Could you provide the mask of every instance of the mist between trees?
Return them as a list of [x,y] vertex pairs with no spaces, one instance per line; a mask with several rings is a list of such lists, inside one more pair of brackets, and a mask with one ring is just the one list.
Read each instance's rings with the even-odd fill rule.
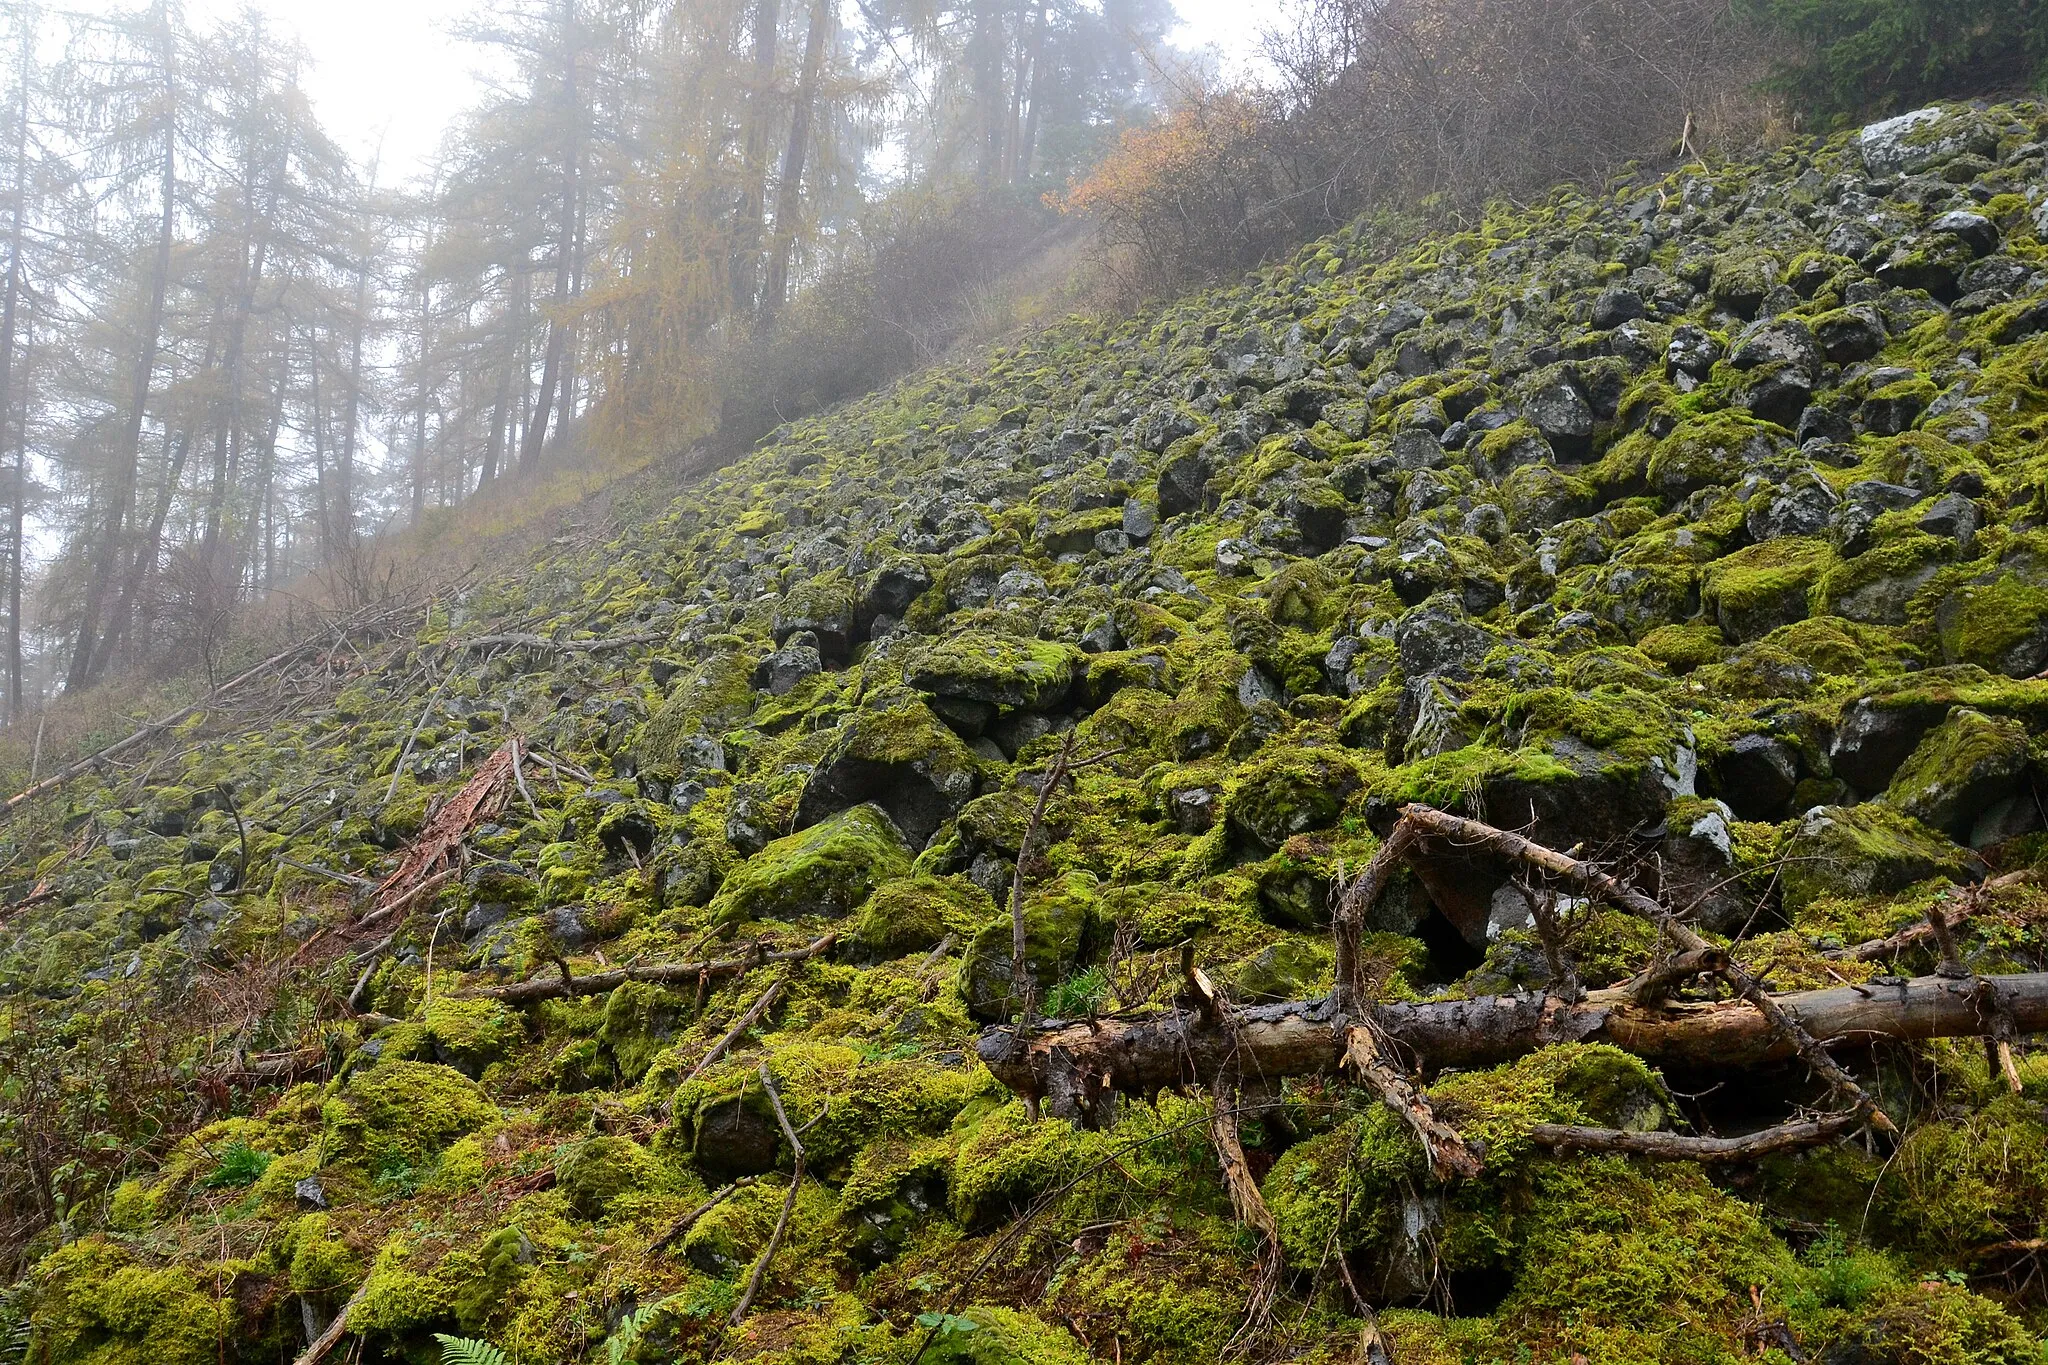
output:
[[392,581],[391,534],[497,486],[565,467],[625,467],[694,449],[711,459],[742,449],[777,424],[868,389],[948,351],[1072,305],[1109,307],[1238,271],[1361,215],[1389,234],[1565,178],[1597,177],[1633,156],[1696,156],[1786,135],[1788,107],[1821,116],[2026,70],[2040,18],[2024,5],[1978,20],[1925,17],[1950,6],[1882,0],[1888,23],[1940,29],[1925,72],[1845,41],[1801,47],[1765,94],[1767,28],[1805,38],[1841,32],[1835,0],[1431,0],[1304,0],[1276,13],[1261,81],[1230,83],[1168,42],[1176,20],[1168,0],[502,0],[478,6],[461,35],[498,52],[512,75],[455,126],[427,174],[401,185],[340,151],[299,88],[308,55],[253,15],[204,31],[160,1],[100,17],[8,3],[0,158],[0,578],[4,578],[6,715],[119,671],[212,668],[236,610],[279,587],[343,608],[372,602]]

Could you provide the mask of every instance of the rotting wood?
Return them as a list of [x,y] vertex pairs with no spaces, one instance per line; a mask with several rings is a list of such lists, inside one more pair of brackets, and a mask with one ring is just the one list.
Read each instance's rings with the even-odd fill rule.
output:
[[1232,1346],[1263,1329],[1278,1291],[1283,1267],[1278,1225],[1252,1174],[1240,1139],[1236,1089],[1217,1092],[1211,1118],[1211,1134],[1216,1148],[1226,1189],[1238,1219],[1261,1239],[1257,1274],[1247,1306],[1245,1321],[1232,1339]]
[[[996,1077],[1019,1095],[1050,1099],[1053,1114],[1081,1118],[1080,1098],[1100,1088],[1146,1099],[1172,1087],[1211,1086],[1231,1068],[1266,1079],[1336,1072],[1352,1020],[1326,998],[1237,1008],[1228,1028],[1207,1025],[1194,1010],[1171,1008],[1153,1014],[1049,1027],[1019,1046],[1012,1029],[998,1025],[984,1032],[977,1051]],[[1373,1006],[1366,1014],[1388,1045],[1403,1049],[1423,1071],[1497,1066],[1556,1042],[1605,1042],[1657,1064],[1708,1073],[1748,1067],[1797,1055],[1789,1039],[1750,1001],[1668,1002],[1646,1007],[1608,990],[1575,1004],[1533,993]],[[1979,977],[1985,988],[1934,976],[1773,996],[1773,1008],[1818,1040],[1847,1043],[1981,1036],[1986,1028],[1978,989],[1989,989],[2020,1035],[2048,1031],[2048,973]]]
[[1345,1060],[1366,1086],[1411,1130],[1421,1145],[1432,1174],[1439,1179],[1477,1177],[1483,1164],[1461,1135],[1437,1116],[1426,1095],[1415,1087],[1386,1057],[1369,1023],[1346,1029]]
[[1817,1145],[1849,1132],[1862,1122],[1853,1112],[1789,1122],[1746,1135],[1730,1138],[1700,1137],[1661,1131],[1638,1131],[1550,1124],[1533,1125],[1528,1138],[1535,1144],[1558,1152],[1618,1153],[1659,1159],[1692,1161],[1702,1163],[1731,1163],[1751,1161],[1771,1154]]
[[350,1313],[367,1292],[370,1281],[366,1281],[355,1291],[347,1302],[328,1324],[325,1330],[296,1357],[293,1365],[319,1365],[348,1331],[347,1324]]
[[605,994],[629,981],[672,985],[739,975],[758,966],[809,960],[832,950],[839,937],[834,930],[798,948],[776,951],[752,952],[735,957],[705,961],[633,965],[580,975],[567,982],[553,975],[505,985],[474,988],[458,994],[473,998],[492,998],[516,1005],[577,995]]
[[790,1122],[765,1061],[756,1068],[759,1078],[766,1092],[778,1124],[791,1150],[793,1166],[791,1177],[778,1218],[770,1237],[753,1268],[744,1291],[729,1318],[730,1325],[737,1326],[744,1320],[757,1294],[789,1224],[805,1173],[805,1152],[799,1135]]
[[[1527,866],[1585,895],[1647,920],[1680,952],[1708,952],[1713,946],[1661,904],[1597,868],[1511,832],[1419,805],[1404,806],[1399,821],[1415,826],[1423,836],[1439,838],[1463,848],[1483,848],[1500,858]],[[1719,973],[1832,1089],[1879,1131],[1896,1132],[1896,1126],[1867,1091],[1792,1017],[1783,1012],[1742,965],[1730,960]]]
[[1333,917],[1335,1004],[1345,1014],[1358,1014],[1366,1004],[1360,945],[1365,916],[1384,891],[1395,870],[1412,849],[1416,836],[1412,825],[1398,823],[1355,880],[1335,891]]
[[378,907],[368,919],[391,911],[397,901],[413,892],[454,853],[478,822],[502,808],[518,748],[510,739],[487,758],[463,787],[442,805],[408,849],[400,864],[374,889]]

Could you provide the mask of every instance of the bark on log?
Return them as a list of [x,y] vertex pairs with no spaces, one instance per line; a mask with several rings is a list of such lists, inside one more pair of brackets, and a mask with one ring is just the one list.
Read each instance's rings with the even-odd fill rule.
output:
[[1432,1174],[1440,1178],[1474,1178],[1480,1173],[1481,1162],[1455,1130],[1438,1118],[1428,1099],[1399,1070],[1388,1062],[1369,1025],[1347,1029],[1346,1060],[1365,1084],[1413,1132],[1422,1147]]
[[[1071,1118],[1084,1115],[1083,1097],[1107,1091],[1143,1097],[1191,1085],[1213,1086],[1225,1074],[1255,1081],[1334,1072],[1344,1055],[1350,1021],[1328,998],[1238,1009],[1224,1028],[1204,1023],[1197,1012],[1175,1009],[1144,1017],[1048,1027],[1021,1043],[1007,1026],[987,1030],[977,1046],[982,1059],[1010,1089],[1031,1099],[1050,1099],[1050,1112]],[[1794,1055],[1794,1045],[1749,1001],[1639,1005],[1605,991],[1575,1005],[1536,993],[1374,1007],[1367,1013],[1383,1039],[1410,1052],[1424,1070],[1497,1066],[1549,1044],[1572,1041],[1607,1042],[1660,1065],[1705,1071],[1739,1069]],[[1972,982],[1925,977],[1771,997],[1773,1005],[1815,1039],[1851,1043],[1985,1034],[1985,1014]],[[1981,977],[2021,1034],[2048,1032],[2048,973]]]

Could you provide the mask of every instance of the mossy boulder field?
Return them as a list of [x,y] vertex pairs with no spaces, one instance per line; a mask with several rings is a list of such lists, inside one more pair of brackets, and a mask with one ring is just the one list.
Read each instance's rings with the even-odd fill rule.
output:
[[[2048,1357],[2048,1048],[2006,1001],[2048,963],[2048,411],[2048,107],[1943,105],[1744,165],[1638,171],[1384,252],[1356,227],[1229,287],[1120,320],[1070,320],[784,429],[714,472],[641,475],[520,564],[342,624],[278,671],[13,807],[0,834],[0,1146],[14,1147],[0,1359],[46,1365],[526,1361],[1192,1365],[1196,1362],[2039,1364]],[[1348,1007],[1456,1029],[1524,1009],[1527,1045],[1452,1061],[1390,1025],[1376,1065],[1317,1044],[1277,1075],[1244,1064],[1157,1081],[1084,1068],[1075,1095],[1016,1082],[1026,1045],[1175,1027],[1241,1038],[1247,1060]],[[1374,856],[1413,806],[1511,831],[1668,908],[1682,929],[1440,838],[1397,864]],[[1809,1025],[1924,989],[1953,1007],[1833,1030],[1818,1058],[1753,1031],[1722,1050],[1650,1038],[1739,1013],[1745,980]],[[1367,867],[1379,882],[1355,923],[1334,915]],[[1821,1117],[1799,1142],[1712,1146]],[[1424,1144],[1432,1122],[1464,1144],[1464,1171]]]

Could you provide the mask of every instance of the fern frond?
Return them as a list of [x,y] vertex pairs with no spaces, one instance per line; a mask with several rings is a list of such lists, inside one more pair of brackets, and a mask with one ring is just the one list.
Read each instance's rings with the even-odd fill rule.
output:
[[437,1332],[434,1337],[441,1345],[441,1365],[509,1365],[508,1358],[503,1351],[486,1341],[458,1337]]

